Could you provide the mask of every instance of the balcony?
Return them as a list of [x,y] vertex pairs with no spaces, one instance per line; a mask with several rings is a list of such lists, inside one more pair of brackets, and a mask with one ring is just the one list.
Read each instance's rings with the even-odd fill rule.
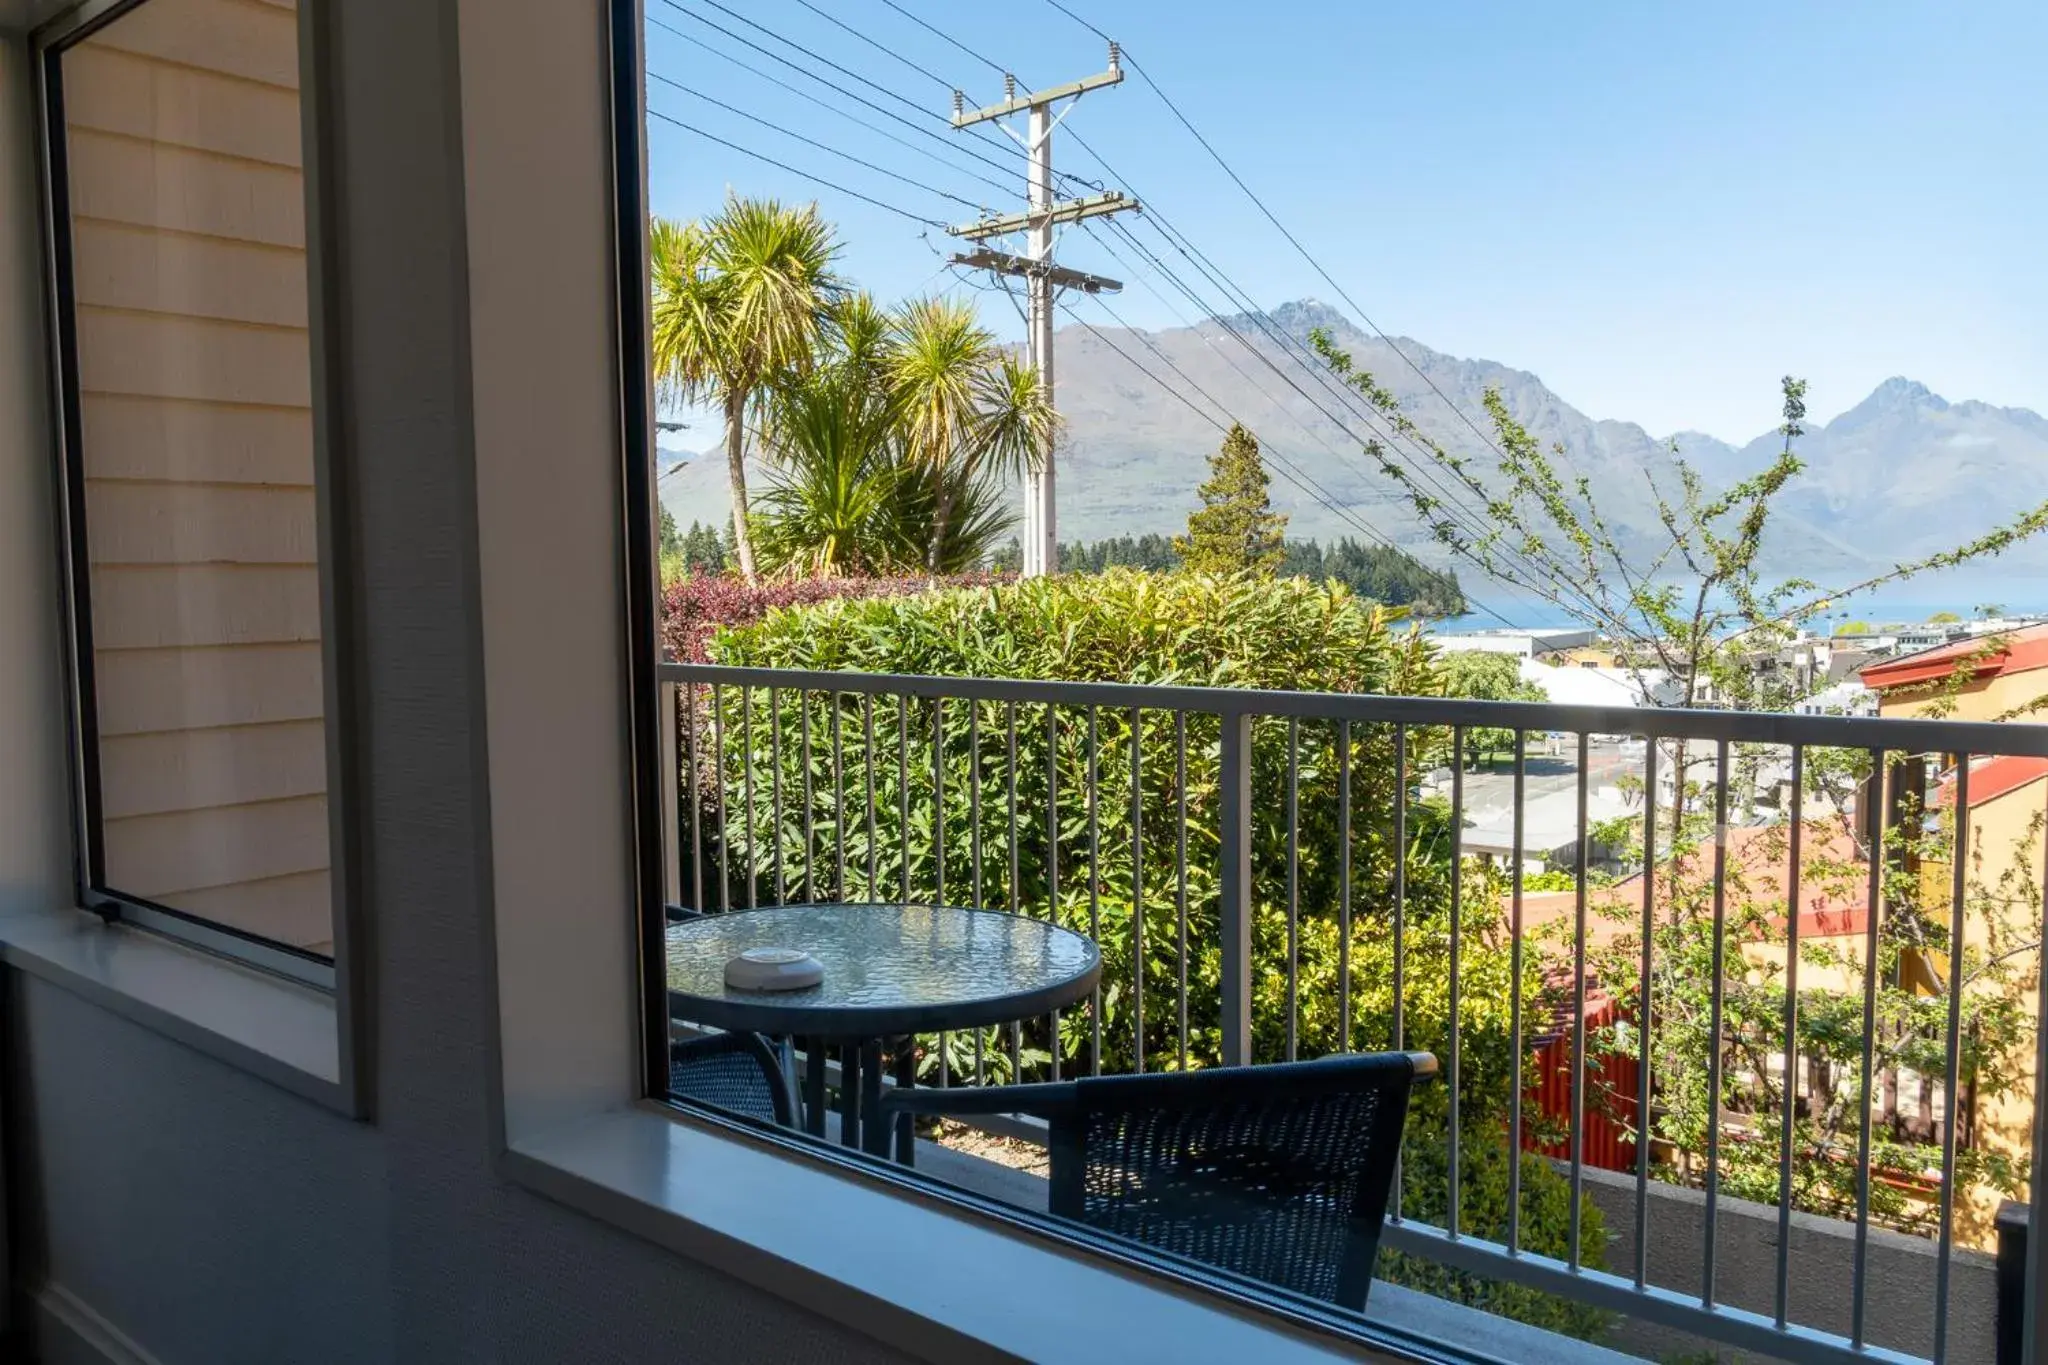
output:
[[[1367,1317],[1478,1349],[1530,1358],[1567,1346],[1690,1360],[1734,1351],[1799,1360],[1993,1360],[1998,1304],[1994,1216],[2025,1188],[2035,1129],[2047,733],[2034,726],[1454,701],[1441,699],[663,666],[667,898],[691,914],[799,903],[938,903],[1001,909],[1085,932],[1102,950],[1101,987],[1080,1007],[999,1027],[915,1039],[915,1084],[948,1087],[1289,1061],[1349,1051],[1429,1050],[1445,1079],[1412,1108]],[[916,1163],[926,1174],[1042,1211],[1042,1129],[1000,1118],[920,1131]],[[1568,846],[1530,841],[1529,810],[1573,807]]]

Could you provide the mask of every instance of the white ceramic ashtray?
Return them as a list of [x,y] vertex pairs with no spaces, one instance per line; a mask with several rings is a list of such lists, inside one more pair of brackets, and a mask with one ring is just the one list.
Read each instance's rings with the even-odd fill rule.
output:
[[796,949],[771,947],[749,949],[730,959],[725,966],[724,975],[727,986],[735,989],[757,991],[785,991],[817,986],[823,979],[823,965],[808,954]]

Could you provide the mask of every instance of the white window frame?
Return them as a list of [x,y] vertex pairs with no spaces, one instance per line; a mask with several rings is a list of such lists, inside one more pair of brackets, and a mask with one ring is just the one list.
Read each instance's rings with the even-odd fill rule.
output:
[[660,804],[655,769],[651,395],[646,376],[644,79],[641,0],[458,0],[479,595],[488,756],[496,1054],[503,1068],[493,1116],[507,1178],[921,1356],[943,1358],[1260,1360],[1459,1358],[1334,1308],[1322,1312],[1194,1267],[1169,1275],[1148,1255],[1105,1247],[1056,1222],[648,1097],[665,1091]]
[[[86,0],[39,25],[27,44],[34,94],[31,128],[13,126],[17,109],[0,110],[0,134],[33,138],[36,153],[49,375],[47,419],[51,510],[58,541],[52,584],[61,592],[70,720],[67,750],[74,880],[68,896],[11,906],[0,920],[0,954],[7,963],[351,1118],[369,1117],[371,1039],[359,881],[360,851],[353,802],[359,793],[350,564],[338,428],[338,271],[330,246],[336,238],[331,53],[320,35],[331,21],[331,0],[299,0],[300,103],[306,198],[307,278],[312,382],[335,956],[331,965],[266,941],[120,895],[94,877],[88,750],[91,704],[80,686],[79,650],[91,648],[75,603],[71,484],[75,391],[68,364],[69,291],[59,264],[60,205],[52,177],[61,173],[63,129],[54,117],[50,74],[66,48],[148,0]],[[44,713],[23,720],[34,727],[53,723]],[[23,775],[25,788],[46,775]]]

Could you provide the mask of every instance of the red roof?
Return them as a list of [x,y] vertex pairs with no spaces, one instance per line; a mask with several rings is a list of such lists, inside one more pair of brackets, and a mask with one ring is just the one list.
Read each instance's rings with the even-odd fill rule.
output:
[[[2048,758],[2017,756],[2000,756],[1973,760],[1970,770],[1970,805],[1972,809],[2048,776]],[[1955,799],[1955,774],[1951,772],[1942,778],[1936,799],[1939,806],[1952,806]]]
[[1930,681],[1953,675],[1960,666],[1975,677],[1991,677],[2048,667],[2048,624],[2026,627],[2012,632],[1963,639],[1904,657],[1883,660],[1865,667],[1859,675],[1864,685],[1877,690]]
[[[1867,860],[1840,820],[1828,818],[1803,821],[1799,927],[1802,937],[1850,935],[1863,932],[1868,915]],[[1741,901],[1782,910],[1768,919],[1782,930],[1790,877],[1787,825],[1732,827],[1727,831],[1725,860],[1729,906]],[[1625,909],[1626,916],[1589,914],[1588,947],[1606,947],[1623,936],[1639,932],[1643,887],[1639,871],[1609,886],[1589,888],[1589,906]],[[1576,913],[1576,893],[1524,893],[1523,932]],[[1684,854],[1683,874],[1689,885],[1700,885],[1712,877],[1712,843]],[[1669,867],[1659,869],[1652,913],[1669,913],[1671,880]],[[1972,805],[1989,798],[1978,791],[1981,769],[1972,769]],[[1508,905],[1512,897],[1504,893],[1501,904]]]

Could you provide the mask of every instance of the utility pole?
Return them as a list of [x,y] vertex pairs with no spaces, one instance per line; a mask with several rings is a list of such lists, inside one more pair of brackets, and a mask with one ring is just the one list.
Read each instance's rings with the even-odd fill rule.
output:
[[[992,121],[1023,147],[1029,158],[1027,209],[1023,213],[985,217],[975,223],[949,227],[949,234],[977,242],[1023,230],[1028,237],[1025,257],[984,249],[951,257],[951,263],[1027,279],[1029,351],[1050,404],[1054,393],[1053,307],[1057,289],[1077,288],[1089,293],[1114,292],[1122,287],[1117,281],[1059,267],[1053,263],[1055,226],[1141,207],[1118,190],[1063,202],[1055,198],[1051,135],[1073,105],[1055,117],[1054,105],[1123,81],[1118,45],[1111,41],[1107,71],[1042,91],[1018,93],[1014,75],[1005,74],[1005,99],[997,104],[967,111],[962,93],[955,90],[952,123],[957,130]],[[1033,576],[1057,571],[1058,539],[1054,438],[1048,434],[1038,466],[1027,478],[1023,544],[1023,574]],[[1003,121],[1019,113],[1028,113],[1027,131],[1020,135]]]

